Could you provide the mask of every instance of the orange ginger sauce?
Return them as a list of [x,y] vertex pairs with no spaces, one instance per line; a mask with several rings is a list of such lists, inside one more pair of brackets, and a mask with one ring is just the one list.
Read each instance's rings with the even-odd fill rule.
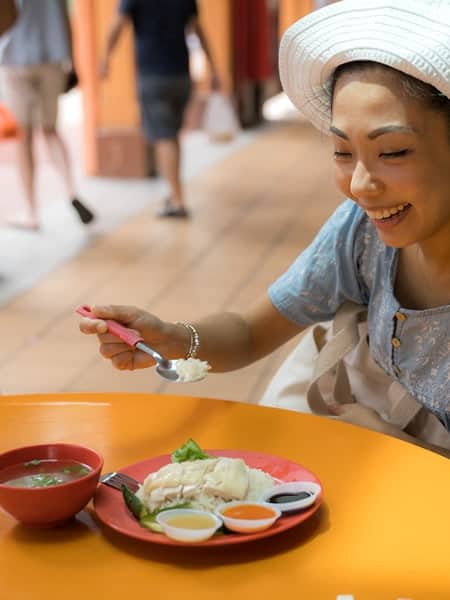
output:
[[231,506],[222,511],[222,514],[226,517],[235,519],[248,520],[254,520],[265,519],[274,517],[274,513],[271,509],[267,507],[254,504],[243,504]]

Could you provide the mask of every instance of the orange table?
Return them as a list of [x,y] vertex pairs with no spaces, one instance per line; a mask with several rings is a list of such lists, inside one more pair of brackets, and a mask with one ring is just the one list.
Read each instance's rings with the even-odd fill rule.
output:
[[171,451],[192,437],[203,447],[262,451],[299,462],[318,475],[324,485],[324,504],[312,518],[290,531],[258,542],[213,549],[166,547],[135,541],[100,527],[90,507],[80,513],[70,526],[48,531],[25,529],[0,510],[0,598],[6,600],[72,600],[100,598],[127,600],[133,598],[210,600],[215,599],[282,599],[290,596],[305,600],[334,600],[338,594],[353,594],[355,600],[448,600],[450,596],[450,461],[428,451],[377,433],[318,417],[224,401],[164,395],[126,394],[0,396],[0,450],[47,441],[65,441],[89,445],[103,454],[107,471]]

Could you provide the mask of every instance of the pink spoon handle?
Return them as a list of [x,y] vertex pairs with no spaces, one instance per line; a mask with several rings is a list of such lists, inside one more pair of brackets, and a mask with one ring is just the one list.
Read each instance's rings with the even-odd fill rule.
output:
[[[127,344],[133,347],[138,343],[145,340],[138,334],[115,321],[110,319],[104,319],[105,323],[107,324],[108,330],[111,333]],[[76,308],[76,312],[82,316],[94,319],[99,319],[90,311],[90,307],[86,305],[81,305]]]

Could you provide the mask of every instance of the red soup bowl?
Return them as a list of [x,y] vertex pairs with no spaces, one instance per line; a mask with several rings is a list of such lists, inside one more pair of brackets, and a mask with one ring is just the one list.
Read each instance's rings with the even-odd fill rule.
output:
[[84,508],[96,491],[103,463],[103,457],[93,449],[68,443],[50,443],[13,449],[0,454],[0,506],[18,521],[28,526],[48,528],[60,525],[68,521]]

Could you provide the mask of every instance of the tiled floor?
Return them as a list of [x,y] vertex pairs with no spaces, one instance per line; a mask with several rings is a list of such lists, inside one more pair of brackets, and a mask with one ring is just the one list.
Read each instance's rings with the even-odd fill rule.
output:
[[[80,241],[85,232],[78,233],[78,245],[72,242],[71,254],[26,290],[4,303],[0,316],[0,328],[3,342],[0,346],[0,387],[4,393],[87,391],[167,392],[170,388],[149,369],[133,373],[117,372],[98,355],[95,341],[79,334],[74,307],[80,303],[132,303],[146,308],[169,320],[189,319],[220,310],[238,310],[264,293],[268,285],[312,238],[321,224],[339,202],[328,165],[329,143],[301,121],[267,128],[207,168],[192,174],[188,186],[188,199],[194,218],[184,222],[171,222],[155,219],[147,193],[147,182],[97,182],[99,214],[122,201],[137,206],[125,219],[112,219],[105,234]],[[274,371],[295,341],[276,354],[238,372],[208,376],[202,383],[173,385],[169,391],[196,396],[218,397],[256,402]],[[50,228],[52,210],[49,205],[47,233],[56,236],[63,227]],[[58,254],[63,255],[68,236],[61,234]],[[83,182],[83,191],[89,192],[91,183]],[[62,219],[66,231],[70,219],[67,215]],[[28,261],[32,262],[34,254],[31,243]],[[7,252],[16,255],[12,244]]]
[[[85,177],[82,170],[81,133],[79,107],[79,98],[72,94],[62,97],[61,124],[64,137],[68,143],[78,189],[82,198],[95,210],[97,217],[95,224],[86,228],[82,226],[64,194],[61,180],[50,163],[41,140],[37,138],[37,191],[42,231],[38,233],[22,231],[8,227],[8,221],[19,221],[25,208],[19,179],[15,163],[15,146],[13,141],[4,141],[0,145],[0,307],[40,280],[57,266],[76,255],[99,236],[112,231],[119,225],[149,207],[155,211],[166,192],[165,184],[159,179],[116,179]],[[188,182],[209,167],[241,148],[259,134],[255,131],[243,132],[231,142],[226,144],[211,143],[203,131],[186,131],[182,139],[183,153],[183,177]]]

